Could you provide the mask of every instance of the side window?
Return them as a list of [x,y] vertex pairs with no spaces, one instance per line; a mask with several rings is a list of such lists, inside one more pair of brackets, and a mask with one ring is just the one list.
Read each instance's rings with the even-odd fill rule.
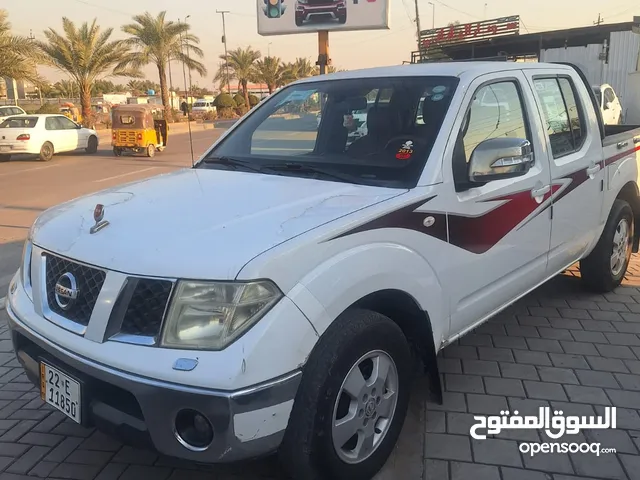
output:
[[456,150],[456,158],[461,159],[464,155],[464,161],[468,163],[476,146],[486,140],[501,137],[508,137],[528,139],[527,131],[522,100],[518,88],[514,82],[509,81],[487,85],[479,89],[474,96],[462,130],[462,145],[458,144]]
[[67,118],[65,117],[57,117],[61,129],[69,130],[73,130],[77,128],[76,124]]
[[57,117],[47,117],[45,121],[45,129],[48,130],[56,130],[60,129],[60,127],[57,121]]
[[612,89],[611,88],[607,88],[604,92],[604,97],[605,105],[610,102],[616,101],[615,100],[615,95]]
[[555,159],[571,153],[580,149],[584,141],[585,134],[584,121],[584,116],[576,97],[572,81],[566,78],[539,79],[533,80],[541,103],[548,136],[549,136],[552,153]]

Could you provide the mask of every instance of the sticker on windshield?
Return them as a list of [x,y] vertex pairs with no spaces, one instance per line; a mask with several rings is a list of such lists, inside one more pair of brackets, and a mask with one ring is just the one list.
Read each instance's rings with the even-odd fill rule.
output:
[[442,93],[446,91],[446,86],[444,86],[440,85],[442,86],[437,86],[432,89],[432,91],[435,95],[436,94]]
[[282,106],[283,104],[292,102],[296,103],[300,103],[304,102],[316,92],[316,90],[304,90],[302,91],[295,91],[291,93],[278,104],[278,106]]
[[410,159],[414,152],[413,149],[413,142],[409,140],[404,143],[398,151],[395,157],[399,160],[406,160]]
[[431,99],[434,103],[435,102],[442,100],[444,97],[444,95],[442,94],[436,94],[431,97]]

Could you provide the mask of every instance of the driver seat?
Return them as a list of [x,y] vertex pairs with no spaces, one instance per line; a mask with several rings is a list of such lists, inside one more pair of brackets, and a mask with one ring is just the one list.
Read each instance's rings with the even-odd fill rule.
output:
[[388,107],[375,106],[368,111],[367,118],[367,135],[358,139],[351,144],[348,150],[349,153],[356,156],[365,156],[374,154],[382,151],[390,139],[399,134],[402,128],[402,120],[399,112]]

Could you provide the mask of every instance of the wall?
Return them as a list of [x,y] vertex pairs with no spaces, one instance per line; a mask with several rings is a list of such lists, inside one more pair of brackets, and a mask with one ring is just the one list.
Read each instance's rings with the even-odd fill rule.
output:
[[630,31],[624,32],[612,32],[610,38],[609,63],[599,59],[599,55],[604,49],[603,44],[591,44],[587,46],[560,48],[541,50],[540,62],[569,62],[579,65],[584,71],[590,83],[595,86],[604,83],[611,84],[621,100],[625,115],[628,108],[625,99],[634,97],[629,80],[629,74],[636,72],[638,68],[638,60],[640,52],[640,36]]

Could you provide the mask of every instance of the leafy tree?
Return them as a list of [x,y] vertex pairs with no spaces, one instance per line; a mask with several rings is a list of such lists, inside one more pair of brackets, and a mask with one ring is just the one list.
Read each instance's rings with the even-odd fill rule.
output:
[[6,77],[18,80],[27,80],[37,84],[40,80],[35,70],[35,62],[40,58],[40,53],[36,45],[28,38],[11,34],[11,25],[8,19],[8,14],[6,10],[0,9],[0,77]]
[[44,31],[47,42],[36,42],[42,52],[47,55],[46,63],[69,75],[77,86],[80,98],[83,120],[89,126],[92,122],[91,97],[94,83],[102,77],[113,76],[138,76],[137,72],[128,70],[121,64],[128,54],[128,46],[120,40],[109,41],[114,29],[109,28],[102,31],[95,18],[91,24],[85,22],[78,27],[68,17],[63,17],[63,35],[50,28]]
[[155,17],[148,12],[133,17],[134,23],[123,26],[121,30],[131,36],[124,42],[134,50],[127,58],[123,65],[130,65],[137,69],[148,64],[153,64],[157,67],[159,76],[161,97],[165,110],[165,118],[172,119],[172,111],[167,83],[167,75],[169,59],[184,63],[190,71],[195,71],[204,76],[207,71],[203,63],[195,59],[191,55],[203,59],[203,51],[197,46],[200,42],[198,37],[190,33],[191,26],[186,22],[166,21],[166,11],[162,11]]
[[242,108],[240,107],[245,107],[246,105],[244,96],[242,94],[238,93],[233,98],[236,107]]
[[282,86],[287,83],[288,71],[286,67],[278,57],[266,57],[262,60],[258,60],[256,63],[256,75],[258,80],[266,84],[270,95],[277,88]]
[[251,94],[250,96],[249,94],[249,103],[251,108],[255,107],[260,101],[258,97],[255,95]]
[[224,64],[225,59],[228,63],[229,71],[229,80],[236,79],[240,84],[244,94],[245,100],[245,105],[249,104],[248,83],[256,80],[256,63],[261,57],[261,53],[248,46],[246,49],[240,48],[228,51],[228,56],[222,55],[220,57],[223,62],[222,69],[219,69],[215,81],[219,81],[226,76],[226,68]]

